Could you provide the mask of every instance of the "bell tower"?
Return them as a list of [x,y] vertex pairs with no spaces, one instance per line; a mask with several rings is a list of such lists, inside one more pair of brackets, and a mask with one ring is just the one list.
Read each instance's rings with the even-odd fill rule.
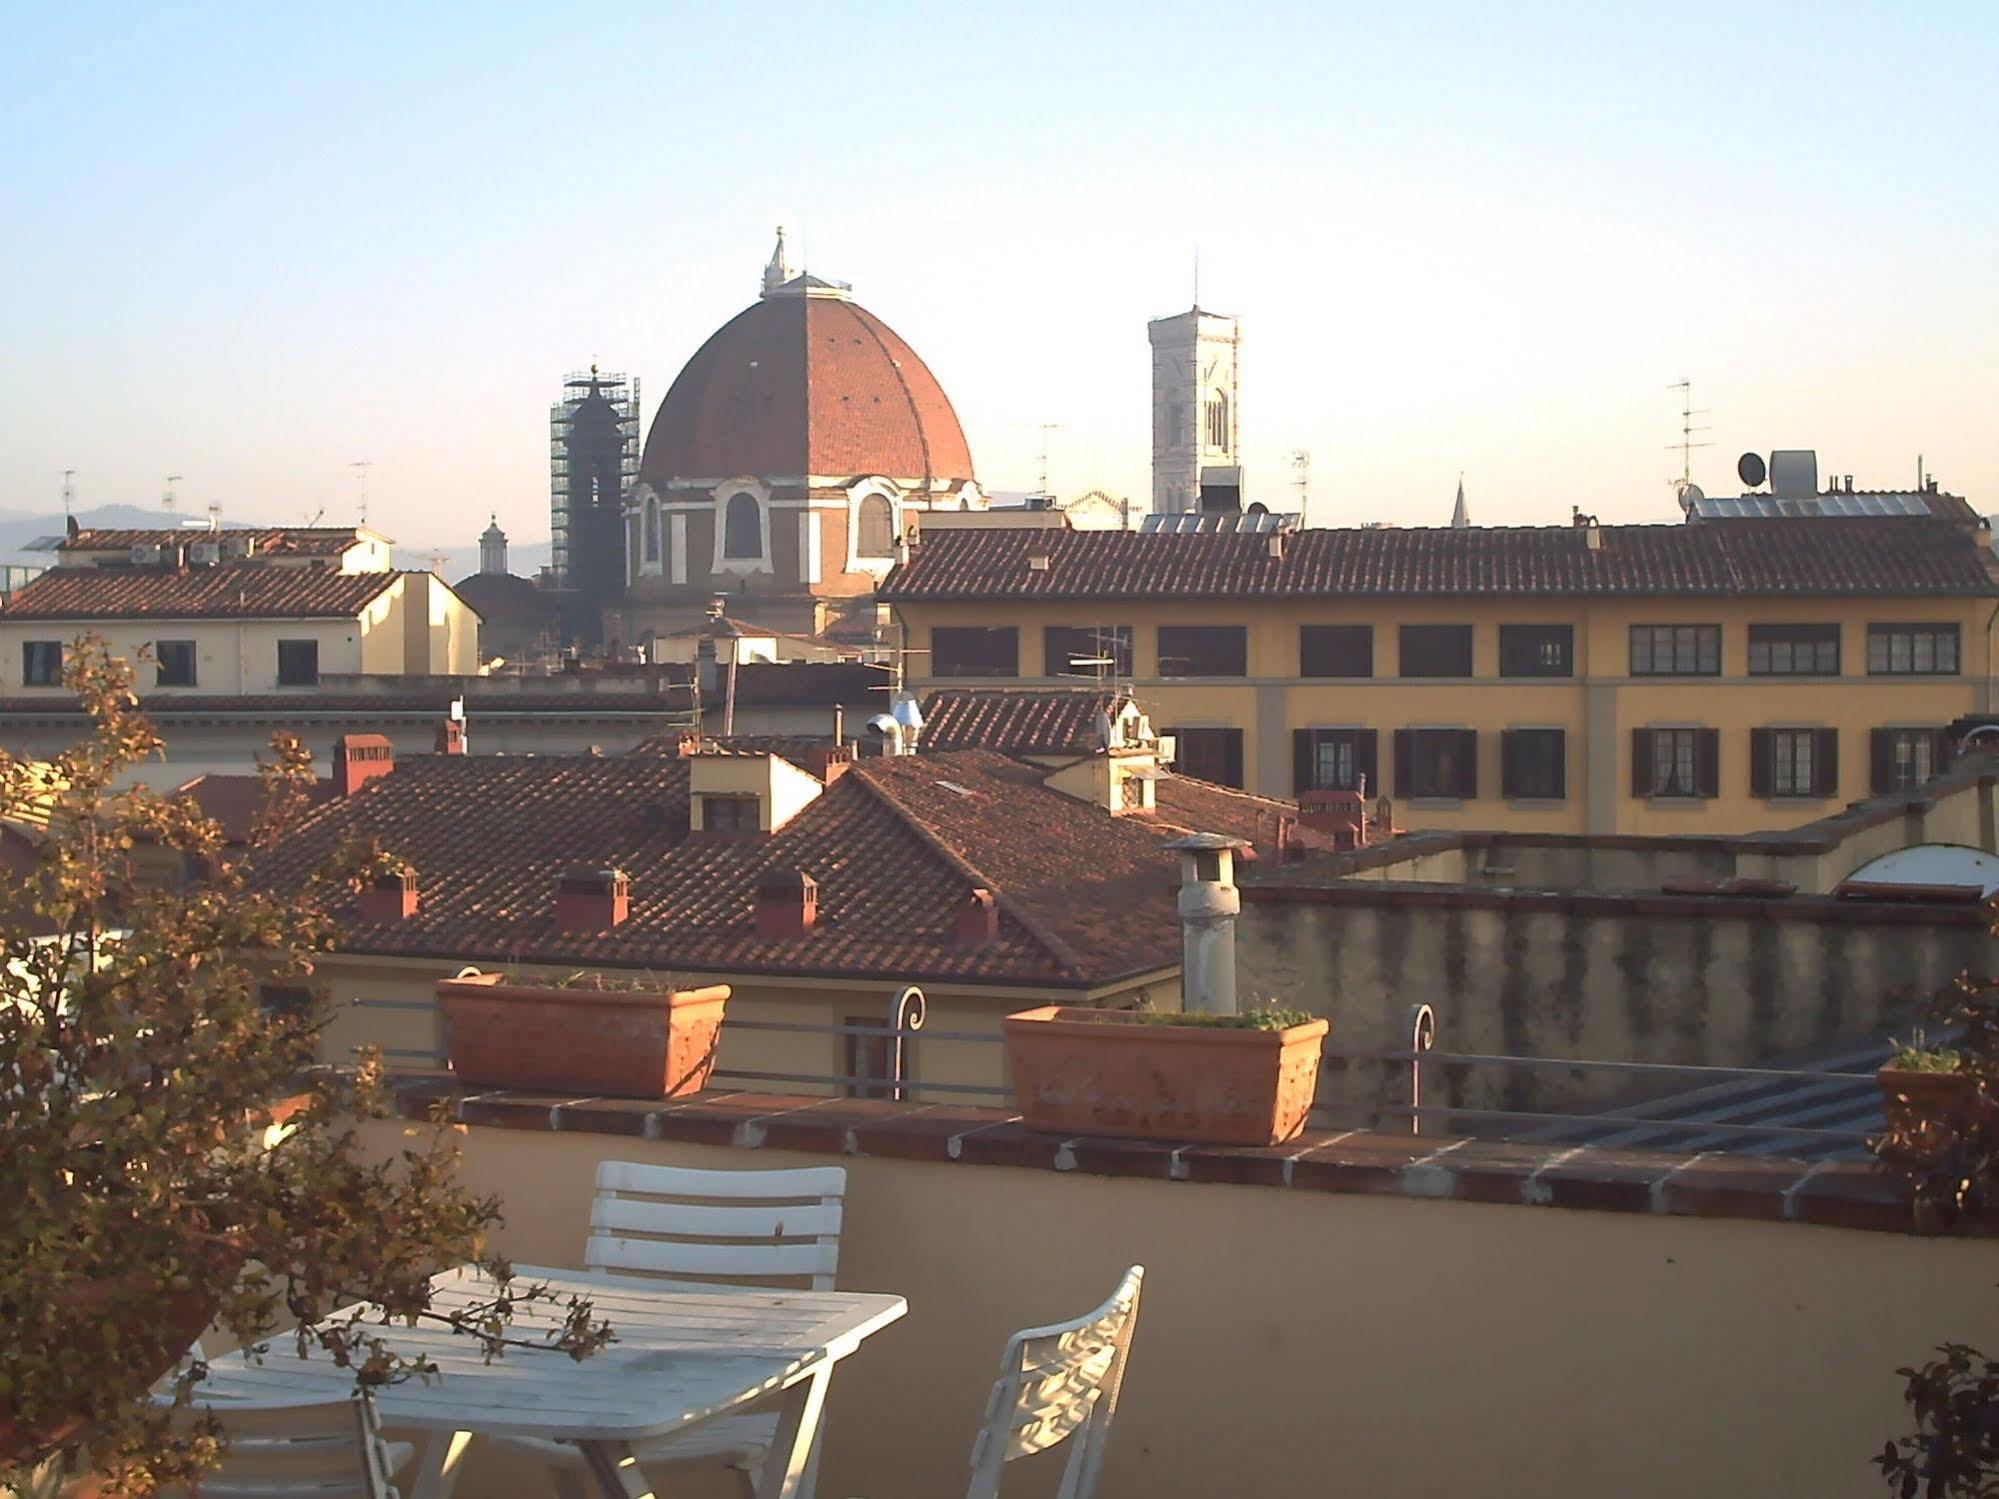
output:
[[1241,341],[1240,320],[1194,307],[1185,313],[1149,322],[1153,375],[1153,514],[1176,514],[1199,509],[1204,485],[1217,493],[1241,494],[1239,383]]

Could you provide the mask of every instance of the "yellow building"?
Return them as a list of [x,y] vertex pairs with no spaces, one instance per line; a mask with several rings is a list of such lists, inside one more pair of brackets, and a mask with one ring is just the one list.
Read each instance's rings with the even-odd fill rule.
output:
[[1454,529],[1236,530],[1195,534],[959,529],[924,534],[879,591],[902,627],[912,687],[1039,688],[1106,671],[1128,688],[1174,742],[1182,772],[1280,798],[1323,787],[1391,796],[1401,826],[1597,833],[1741,832],[1807,821],[1842,803],[1925,779],[1942,765],[1944,725],[1991,706],[1999,584],[1985,527],[1961,500],[1930,494],[1927,515],[1704,520],[1678,525]]

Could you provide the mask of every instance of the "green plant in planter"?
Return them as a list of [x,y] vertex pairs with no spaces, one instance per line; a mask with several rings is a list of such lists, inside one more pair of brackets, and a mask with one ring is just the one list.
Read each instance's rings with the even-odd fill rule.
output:
[[[310,992],[315,958],[335,939],[328,904],[376,876],[376,861],[357,851],[280,898],[252,893],[222,857],[222,831],[191,802],[125,782],[163,746],[135,705],[133,667],[88,636],[69,648],[65,678],[94,724],[89,738],[39,765],[0,751],[0,811],[45,825],[33,869],[0,882],[0,1439],[0,1488],[39,1486],[86,1454],[113,1495],[193,1483],[219,1454],[213,1426],[176,1429],[172,1412],[148,1392],[210,1320],[253,1346],[289,1329],[298,1352],[327,1356],[370,1387],[429,1371],[395,1357],[360,1317],[331,1314],[363,1300],[402,1320],[439,1316],[496,1355],[512,1342],[512,1308],[547,1291],[513,1284],[509,1268],[483,1251],[498,1205],[455,1184],[455,1146],[447,1127],[419,1130],[394,1162],[364,1155],[353,1120],[387,1115],[376,1057],[343,1074],[312,1066],[327,1000],[264,1007],[261,986]],[[304,805],[311,762],[295,740],[277,739],[265,771],[269,797],[255,839],[277,840]],[[500,1283],[488,1304],[446,1318],[430,1309],[429,1276],[467,1260],[486,1264]],[[548,1341],[581,1358],[609,1338],[587,1302],[568,1301]],[[188,1401],[198,1369],[172,1378],[174,1404]]]
[[1264,1031],[1278,1031],[1308,1023],[1321,1017],[1299,1009],[1266,1008],[1253,1009],[1230,1015],[1195,1013],[1146,1013],[1143,1018],[1150,1024],[1221,1029],[1240,1029]]
[[1924,1073],[1958,1073],[1966,1070],[1964,1054],[1956,1049],[1928,1044],[1924,1031],[1915,1030],[1907,1042],[1897,1044],[1887,1066],[1893,1070]]

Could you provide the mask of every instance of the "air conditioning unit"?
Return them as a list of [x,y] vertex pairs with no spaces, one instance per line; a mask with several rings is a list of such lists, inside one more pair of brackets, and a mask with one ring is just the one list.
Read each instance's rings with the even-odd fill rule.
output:
[[213,566],[221,561],[221,547],[219,542],[195,542],[189,549],[189,560],[191,565],[200,566]]
[[255,549],[255,537],[247,534],[225,534],[219,543],[224,557],[235,559],[247,558],[252,555]]
[[138,544],[131,547],[130,560],[135,565],[144,566],[157,565],[161,562],[161,549],[158,545]]

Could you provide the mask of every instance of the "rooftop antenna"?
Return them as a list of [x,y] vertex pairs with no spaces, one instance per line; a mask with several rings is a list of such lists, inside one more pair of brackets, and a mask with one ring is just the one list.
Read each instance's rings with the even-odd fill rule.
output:
[[1039,490],[1043,496],[1050,496],[1049,479],[1050,455],[1050,432],[1063,429],[1061,423],[1042,423],[1038,425],[1041,433],[1040,453]]
[[212,502],[207,506],[208,528],[212,531],[219,531],[221,524],[221,505]]
[[[75,469],[64,469],[63,474],[62,496],[64,513],[66,517],[73,513],[75,493]],[[1918,465],[1920,471],[1920,458]]]
[[1193,289],[1192,310],[1199,312],[1200,253],[1198,245],[1194,248],[1193,257]]
[[176,510],[176,499],[173,485],[182,480],[183,476],[176,474],[166,475],[162,504],[163,511],[171,513]]
[[433,550],[428,554],[431,565],[430,571],[441,579],[444,575],[444,568],[448,558],[446,553],[441,550]]
[[352,461],[349,466],[356,472],[359,485],[359,506],[360,524],[365,527],[368,521],[368,471],[373,465],[371,460]]
[[1308,509],[1311,455],[1309,451],[1303,448],[1291,451],[1287,460],[1294,474],[1292,481],[1298,492],[1299,529],[1303,529],[1306,524],[1306,513]]
[[1667,445],[1667,451],[1680,450],[1682,457],[1682,472],[1675,484],[1682,487],[1691,484],[1691,450],[1711,446],[1710,442],[1694,440],[1695,434],[1709,432],[1711,427],[1695,424],[1694,418],[1710,414],[1708,410],[1691,408],[1691,380],[1684,378],[1667,387],[1682,392],[1682,436],[1679,442]]

